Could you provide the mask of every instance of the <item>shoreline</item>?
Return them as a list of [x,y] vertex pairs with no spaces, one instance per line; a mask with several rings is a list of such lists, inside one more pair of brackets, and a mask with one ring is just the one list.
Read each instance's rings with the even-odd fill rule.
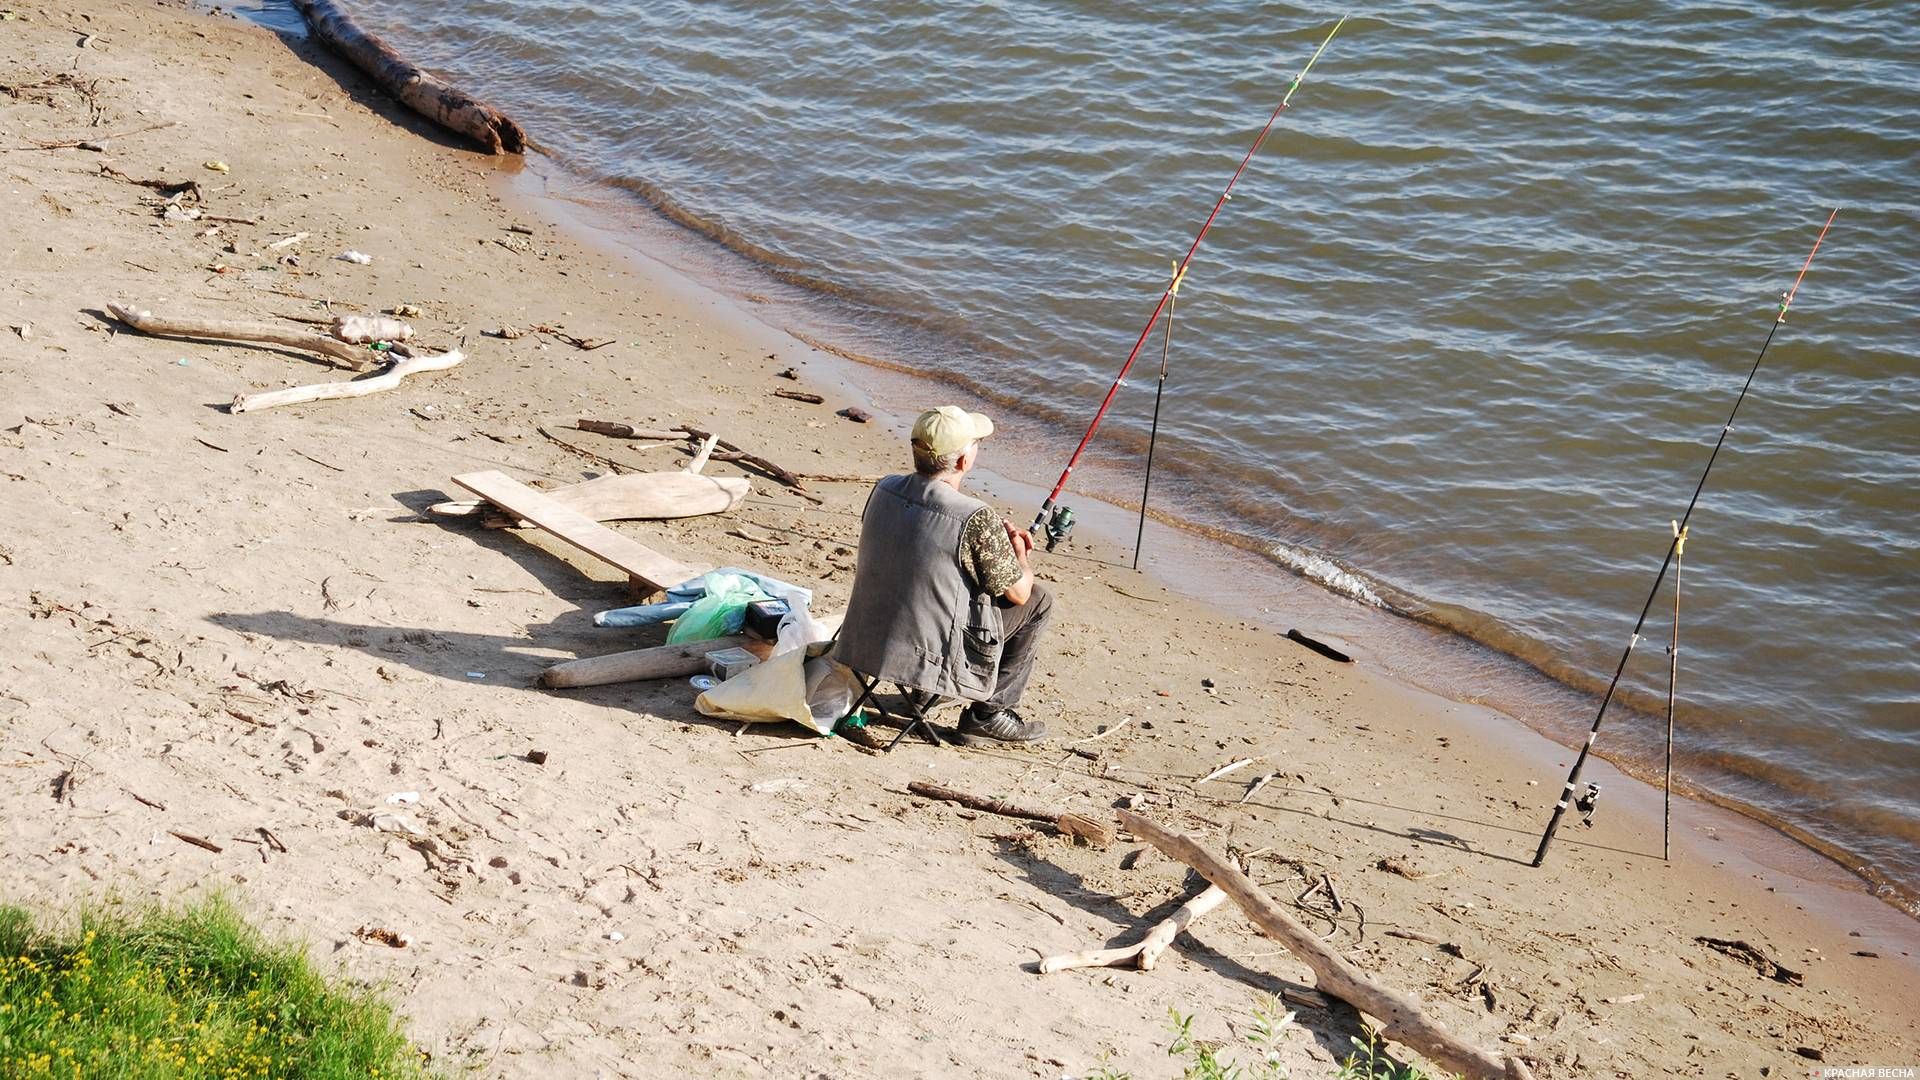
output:
[[[1456,703],[1486,706],[1507,721],[1566,750],[1578,749],[1602,686],[1590,687],[1443,621],[1398,602],[1370,601],[1282,558],[1251,537],[1154,509],[1148,515],[1157,550],[1173,552],[1164,576],[1147,560],[1146,576],[1190,600],[1260,620],[1284,634],[1292,618],[1361,636],[1370,661],[1398,682]],[[808,287],[783,280],[769,266],[684,220],[686,212],[661,210],[649,192],[598,181],[557,159],[531,160],[503,180],[512,196],[559,214],[578,239],[676,278],[729,306],[733,317],[763,326],[783,363],[812,360],[827,373],[825,385],[850,400],[881,411],[880,418],[904,433],[903,411],[916,391],[931,387],[962,397],[967,408],[988,410],[1026,449],[1059,441],[1032,434],[1048,412],[999,412],[1009,403],[981,393],[976,383],[949,371],[921,371],[908,363],[866,354],[815,336],[827,322],[809,316],[808,303],[832,302]],[[1920,922],[1920,893],[1876,868],[1866,856],[1713,785],[1769,782],[1729,770],[1708,770],[1702,781],[1676,776],[1675,794],[1689,803],[1737,816],[1777,835],[1777,841],[1827,860],[1857,883],[1859,890]],[[1638,692],[1624,687],[1614,703],[1594,755],[1635,783],[1652,789],[1659,784],[1658,763],[1619,745],[1625,727],[1659,720],[1632,701]],[[1067,499],[1108,546],[1131,551],[1131,523],[1138,510],[1113,502],[1106,490],[1068,490]],[[1205,587],[1244,561],[1303,582],[1310,591],[1269,585],[1252,599],[1209,601]],[[1037,504],[1046,489],[998,473],[991,458],[981,470],[989,485],[1020,491],[1015,507]],[[1456,668],[1463,654],[1473,657],[1476,674],[1493,680],[1496,689],[1470,689],[1475,677],[1460,678]],[[766,275],[766,293],[786,287],[797,294],[777,301],[752,288],[754,274]],[[672,246],[669,252],[643,251],[632,232]],[[1541,775],[1542,788],[1558,788],[1565,765]],[[1539,808],[1542,828],[1553,805],[1550,795]],[[570,189],[564,195],[551,191],[557,177]],[[1349,571],[1315,551],[1337,574]],[[1360,584],[1391,588],[1361,576]],[[862,390],[862,375],[878,383]],[[1289,609],[1282,616],[1267,601]],[[1774,862],[1796,862],[1781,853]]]
[[[108,114],[184,120],[180,132],[113,148],[128,175],[197,175],[206,159],[229,163],[208,198],[258,226],[173,225],[75,150],[5,162],[37,196],[1,234],[25,283],[9,314],[35,331],[0,367],[19,413],[0,427],[0,511],[37,526],[5,537],[0,622],[22,647],[0,665],[0,775],[9,899],[52,905],[104,894],[170,896],[218,885],[355,977],[389,984],[435,1061],[471,1062],[490,1074],[737,1075],[1078,1075],[1103,1059],[1145,1075],[1163,1061],[1165,1010],[1200,1011],[1207,1038],[1244,1012],[1246,993],[1298,984],[1302,969],[1229,913],[1197,925],[1155,974],[1032,976],[1032,955],[1128,937],[1191,890],[1177,867],[953,812],[900,793],[917,776],[1098,814],[1130,791],[1213,847],[1272,850],[1260,872],[1283,900],[1296,876],[1325,871],[1367,914],[1327,929],[1344,951],[1481,1043],[1519,1046],[1547,1076],[1673,1070],[1691,1061],[1786,1068],[1804,1045],[1836,1062],[1887,1063],[1912,1058],[1914,923],[1868,895],[1812,880],[1760,881],[1738,830],[1685,842],[1671,867],[1649,862],[1647,820],[1609,807],[1593,831],[1568,831],[1542,871],[1517,865],[1543,811],[1539,763],[1565,751],[1513,731],[1511,719],[1315,658],[1239,614],[1151,593],[1101,538],[1044,568],[1062,596],[1062,621],[1032,693],[1059,733],[1043,751],[855,754],[842,743],[701,721],[679,680],[555,695],[524,686],[551,659],[613,651],[636,639],[586,622],[624,592],[604,568],[525,532],[462,531],[419,520],[453,473],[488,467],[562,483],[592,472],[534,432],[545,417],[697,421],[803,472],[872,473],[899,457],[893,433],[767,396],[790,357],[833,399],[832,362],[779,339],[719,294],[581,244],[545,211],[501,198],[502,169],[421,135],[334,63],[255,28],[123,0],[82,0],[108,49],[80,57]],[[241,389],[340,377],[273,351],[145,338],[83,313],[130,292],[206,314],[272,318],[321,295],[371,310],[414,302],[429,343],[471,337],[467,364],[370,399],[238,417],[207,407]],[[822,485],[820,508],[761,480],[734,516],[620,526],[665,551],[761,565],[843,600],[858,485]],[[1297,1075],[1324,1075],[1356,1029],[1338,1014],[1305,1009],[1288,1058]],[[437,857],[359,823],[389,792],[414,790]],[[1807,975],[1805,987],[1772,983],[1694,943],[1699,935],[1750,939]],[[270,823],[291,853],[179,851],[165,827],[222,837]],[[1470,969],[1381,927],[1445,936],[1497,971],[1494,1007],[1457,986]],[[4,47],[22,68],[72,63],[71,38],[36,20]],[[85,121],[66,100],[4,112],[8,134],[48,139]],[[1196,789],[1218,763],[1259,754],[1286,774],[1250,802],[1241,776]],[[480,335],[500,323],[551,323],[616,345],[584,353],[538,333],[510,342]],[[311,232],[298,275],[244,256],[297,231]],[[578,442],[641,468],[676,468],[679,456],[582,435]],[[1070,766],[1060,748],[1125,716],[1138,722]],[[88,763],[70,803],[48,805],[61,754]],[[370,923],[412,934],[408,950],[367,947],[349,933]],[[186,58],[208,71],[189,93],[152,77]],[[535,228],[527,252],[493,244],[510,223]],[[727,534],[740,521],[788,540],[765,546]],[[368,268],[329,258],[351,244],[376,255]]]
[[[1254,552],[1288,571],[1381,595],[1405,618],[1435,626],[1512,659],[1475,664],[1475,678],[1457,678],[1457,650],[1429,648],[1418,633],[1395,634],[1398,671],[1448,696],[1489,702],[1566,744],[1581,741],[1624,638],[1624,625],[1658,556],[1622,529],[1606,528],[1537,546],[1541,558],[1511,571],[1456,573],[1476,556],[1409,562],[1392,526],[1367,508],[1392,496],[1396,484],[1318,511],[1296,504],[1310,478],[1242,491],[1231,481],[1180,476],[1216,456],[1165,454],[1159,502],[1207,535]],[[1873,722],[1889,683],[1854,682],[1842,693],[1770,696],[1752,668],[1771,643],[1792,644],[1821,623],[1816,617],[1772,622],[1763,633],[1748,633],[1724,601],[1705,593],[1689,602],[1719,605],[1711,617],[1696,622],[1679,732],[1678,765],[1699,796],[1772,824],[1858,871],[1869,886],[1920,918],[1920,819],[1898,794],[1913,770],[1878,766],[1868,747],[1900,730]],[[861,274],[852,260],[843,279],[829,279],[794,254],[804,250],[793,231],[749,232],[738,225],[756,203],[702,203],[698,184],[662,192],[647,165],[623,167],[601,139],[584,136],[560,152],[560,167],[596,192],[586,202],[642,204],[692,240],[668,260],[811,343],[871,362],[927,360],[925,377],[980,394],[1009,411],[1010,386],[987,372],[1005,372],[1008,338],[986,323],[963,324],[926,302],[929,290]],[[1663,664],[1642,649],[1620,686],[1597,749],[1644,778],[1656,779],[1662,759]],[[1031,467],[1011,470],[1021,479],[1048,481],[1085,418],[1066,397],[1019,403]],[[1074,481],[1124,505],[1139,483],[1129,474],[1144,435],[1123,404]],[[1453,512],[1454,524],[1525,536],[1494,515]],[[1611,548],[1604,595],[1580,563],[1599,548]],[[1731,560],[1764,561],[1781,548],[1733,546],[1724,553]],[[496,88],[528,88],[526,70],[491,71]],[[1673,507],[1650,502],[1629,517],[1663,524]],[[459,61],[415,34],[415,44],[447,65]],[[1086,358],[1076,347],[1057,357],[1078,372]],[[1087,389],[1089,406],[1111,368],[1096,360],[1098,384]],[[1828,733],[1815,743],[1796,740],[1808,724]],[[534,90],[524,100],[552,111],[552,99]],[[1352,527],[1349,513],[1378,523],[1371,529]],[[1691,427],[1666,438],[1690,444]],[[965,270],[956,262],[941,268],[940,277]],[[1263,516],[1275,502],[1285,507],[1276,519]],[[966,363],[943,362],[958,347]],[[1718,400],[1697,403],[1717,417]],[[1799,671],[1785,660],[1770,670]],[[1851,641],[1885,643],[1878,634]]]

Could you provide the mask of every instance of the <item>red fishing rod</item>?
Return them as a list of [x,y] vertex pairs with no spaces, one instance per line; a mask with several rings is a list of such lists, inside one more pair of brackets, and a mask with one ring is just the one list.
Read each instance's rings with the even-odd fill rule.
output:
[[[1641,638],[1641,632],[1669,568],[1682,553],[1688,533],[1688,522],[1698,503],[1712,469],[1733,427],[1733,422],[1751,387],[1779,326],[1783,325],[1796,294],[1838,212],[1838,207],[1830,213],[1791,288],[1783,294],[1774,320],[1714,446],[1684,513],[1672,529],[1673,535],[1648,595],[1597,712],[1588,735],[1578,754],[1532,859],[1532,867],[1541,866],[1565,812],[1575,800],[1574,791],[1630,657]],[[1597,785],[1590,785],[1587,795],[1579,802],[1584,811],[1598,795]]]
[[1280,114],[1289,107],[1291,98],[1348,17],[1342,16],[1297,76],[1292,80],[1282,100],[1273,112],[1230,179],[1177,268],[1172,280],[1160,296],[1149,318],[1090,424],[1052,490],[1043,503],[1028,532],[1036,536],[1045,529],[1050,550],[1071,530],[1072,516],[1069,508],[1056,506],[1079,459],[1090,443],[1129,372],[1201,244],[1247,166],[1263,144]]

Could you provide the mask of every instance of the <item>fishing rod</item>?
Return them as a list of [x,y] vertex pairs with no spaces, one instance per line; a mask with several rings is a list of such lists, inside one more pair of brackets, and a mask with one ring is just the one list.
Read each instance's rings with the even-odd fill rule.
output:
[[1640,640],[1640,634],[1669,568],[1683,548],[1688,523],[1719,454],[1733,428],[1733,422],[1750,389],[1779,326],[1783,324],[1799,287],[1839,210],[1835,208],[1820,231],[1793,285],[1783,296],[1772,324],[1705,466],[1684,514],[1680,518],[1648,595],[1597,712],[1587,737],[1577,756],[1532,860],[1533,867],[1541,866],[1560,822],[1573,799],[1573,793],[1633,650]]
[[1679,639],[1684,552],[1687,535],[1677,521],[1672,523],[1674,542],[1674,564],[1673,617],[1669,649],[1669,680],[1666,711],[1667,729],[1665,764],[1665,787],[1663,803],[1663,860],[1670,861],[1671,804]]
[[1288,108],[1292,97],[1349,16],[1343,15],[1290,84],[1282,100],[1272,113],[1229,180],[1178,266],[1173,279],[1164,290],[1086,431],[1051,491],[1043,502],[1029,530],[1036,538],[1045,530],[1048,550],[1052,550],[1071,530],[1073,517],[1070,508],[1056,505],[1077,463],[1091,441],[1162,312],[1168,308],[1177,286],[1239,179],[1268,136],[1279,115]]
[[1166,381],[1168,376],[1170,345],[1178,293],[1186,271],[1175,263],[1168,302],[1166,326],[1164,332],[1162,358],[1156,389],[1155,401],[1143,482],[1132,568],[1138,570],[1143,538],[1157,439],[1158,426]]

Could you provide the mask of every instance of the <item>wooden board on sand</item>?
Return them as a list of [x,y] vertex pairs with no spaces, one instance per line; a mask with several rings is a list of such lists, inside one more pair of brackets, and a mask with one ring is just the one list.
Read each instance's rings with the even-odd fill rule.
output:
[[[599,522],[622,520],[661,520],[724,513],[734,508],[751,489],[747,478],[713,477],[682,471],[610,475],[540,492],[556,503]],[[516,525],[517,521],[496,510],[486,501],[441,502],[428,508],[428,513],[444,518],[480,520],[489,527]]]
[[456,475],[452,482],[585,553],[604,561],[627,574],[631,581],[651,589],[663,589],[703,574],[712,567],[687,565],[612,530],[495,470]]

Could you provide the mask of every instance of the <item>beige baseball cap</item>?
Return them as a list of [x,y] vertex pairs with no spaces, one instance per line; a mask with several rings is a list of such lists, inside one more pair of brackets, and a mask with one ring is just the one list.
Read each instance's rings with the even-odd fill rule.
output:
[[913,428],[911,438],[913,444],[938,457],[959,452],[971,443],[989,436],[995,431],[992,421],[983,414],[968,412],[956,406],[947,405],[930,410],[920,416]]

